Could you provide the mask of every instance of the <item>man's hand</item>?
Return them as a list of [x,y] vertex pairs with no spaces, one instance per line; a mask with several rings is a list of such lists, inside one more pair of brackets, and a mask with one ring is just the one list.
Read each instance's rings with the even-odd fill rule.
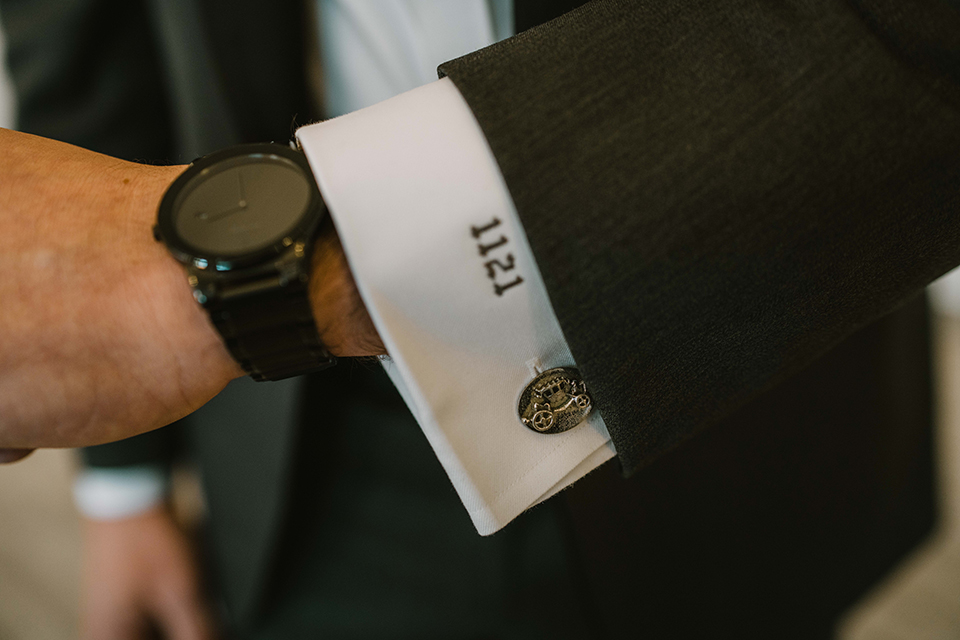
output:
[[21,460],[32,453],[33,449],[0,449],[0,464],[6,464]]
[[85,536],[81,636],[85,640],[131,640],[149,637],[151,626],[162,632],[162,637],[172,640],[210,640],[216,636],[210,609],[201,589],[198,568],[186,536],[177,526],[167,509],[159,507],[141,515],[114,521],[84,520]]
[[[195,410],[243,372],[230,356],[204,310],[194,300],[182,268],[151,234],[161,196],[184,167],[155,167],[126,162],[53,141],[0,128],[0,450],[91,445],[128,437],[169,423]],[[321,337],[335,355],[372,355],[384,352],[360,299],[331,226],[318,243],[330,251],[316,260],[311,293]]]
[[154,167],[125,162],[61,143],[0,129],[0,357],[0,448],[21,448],[77,446],[115,440],[170,423],[206,402],[240,372],[193,298],[180,268],[150,236],[157,205],[166,186],[182,171],[182,167]]

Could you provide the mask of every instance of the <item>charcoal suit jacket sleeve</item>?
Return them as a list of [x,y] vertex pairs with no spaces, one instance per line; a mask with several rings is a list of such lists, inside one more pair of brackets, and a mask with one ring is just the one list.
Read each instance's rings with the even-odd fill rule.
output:
[[545,25],[441,66],[465,97],[492,148],[525,229],[565,337],[604,418],[625,471],[632,472],[811,361],[853,331],[892,310],[960,261],[960,122],[957,81],[960,76],[960,12],[940,0],[856,4],[838,0],[695,2],[642,2],[596,1]]

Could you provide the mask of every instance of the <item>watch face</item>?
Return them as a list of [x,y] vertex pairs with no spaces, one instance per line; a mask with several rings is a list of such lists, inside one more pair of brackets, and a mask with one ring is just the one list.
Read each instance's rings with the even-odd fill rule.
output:
[[271,247],[298,229],[307,214],[313,214],[315,189],[311,178],[300,164],[277,153],[246,153],[219,160],[196,171],[177,192],[169,211],[169,221],[176,238],[198,256],[227,258],[247,255]]

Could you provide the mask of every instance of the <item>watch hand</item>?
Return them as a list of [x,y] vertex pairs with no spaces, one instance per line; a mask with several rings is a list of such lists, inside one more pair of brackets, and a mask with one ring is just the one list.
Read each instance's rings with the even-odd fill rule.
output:
[[241,201],[238,205],[229,209],[213,214],[212,215],[205,212],[200,212],[195,215],[198,219],[210,222],[218,220],[233,214],[246,209],[247,205],[246,201]]
[[209,221],[215,221],[242,210],[246,209],[247,205],[245,194],[245,188],[241,170],[237,172],[238,181],[239,199],[237,206],[220,212],[216,214],[211,215],[204,212],[197,212],[196,217],[202,220]]

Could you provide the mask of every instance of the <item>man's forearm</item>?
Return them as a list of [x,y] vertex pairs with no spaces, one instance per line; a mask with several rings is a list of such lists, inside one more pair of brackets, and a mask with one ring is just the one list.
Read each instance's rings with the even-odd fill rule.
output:
[[[151,235],[160,198],[184,167],[154,167],[125,162],[54,141],[0,129],[0,260],[4,275],[0,285],[0,449],[82,446],[120,439],[164,425],[196,409],[242,373],[203,309],[195,302],[182,268]],[[371,355],[384,352],[353,284],[332,227],[324,231],[315,257],[311,299],[322,338],[335,355]]]

